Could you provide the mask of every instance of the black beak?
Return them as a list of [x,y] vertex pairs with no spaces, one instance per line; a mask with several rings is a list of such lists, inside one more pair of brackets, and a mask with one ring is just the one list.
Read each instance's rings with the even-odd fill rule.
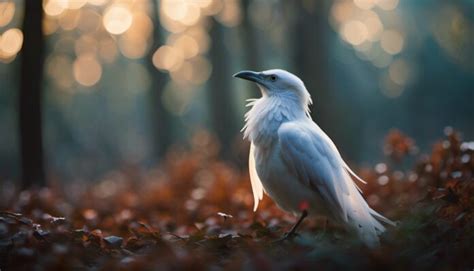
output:
[[233,75],[233,77],[239,78],[247,80],[258,83],[261,83],[263,79],[262,75],[259,73],[252,71],[241,71]]

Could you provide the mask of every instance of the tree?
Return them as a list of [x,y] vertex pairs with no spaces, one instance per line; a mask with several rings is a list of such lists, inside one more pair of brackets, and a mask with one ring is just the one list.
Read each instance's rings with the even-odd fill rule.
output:
[[227,50],[224,43],[224,34],[225,30],[223,26],[213,18],[210,33],[212,43],[212,47],[210,51],[210,59],[213,66],[212,72],[209,83],[210,85],[208,96],[210,107],[211,121],[222,147],[221,148],[222,156],[229,158],[232,150],[234,136],[239,133],[239,128],[237,127],[235,105],[232,100],[233,95],[231,82],[232,78],[232,73],[229,67],[229,62],[231,57]]
[[342,104],[334,92],[334,88],[331,84],[330,64],[330,46],[332,31],[329,26],[328,17],[331,1],[319,1],[291,1],[292,6],[288,7],[294,8],[295,19],[292,26],[293,56],[295,73],[302,79],[311,95],[315,104],[311,113],[312,117],[334,140],[339,145],[348,153],[355,153],[358,148],[356,144],[353,144],[354,136],[347,133],[349,125],[357,125],[349,120],[352,116],[346,114],[353,105],[346,102]]
[[162,72],[157,70],[152,61],[154,52],[163,44],[162,34],[162,29],[159,21],[158,4],[156,0],[154,0],[150,2],[151,4],[151,17],[154,26],[153,37],[153,41],[147,57],[147,67],[152,79],[150,93],[150,100],[152,127],[154,137],[153,138],[157,140],[157,144],[155,146],[154,155],[160,159],[164,157],[169,146],[173,143],[171,127],[172,119],[171,114],[167,111],[162,102],[162,96],[167,79],[167,75]]
[[42,28],[43,11],[42,6],[42,1],[25,1],[25,9],[23,23],[24,42],[21,56],[21,60],[19,104],[20,153],[21,159],[21,176],[23,188],[34,186],[44,186],[46,182],[44,166],[42,135],[42,85],[44,53],[44,46]]
[[251,0],[242,0],[241,5],[242,11],[242,15],[243,19],[240,28],[242,37],[244,53],[245,53],[245,64],[247,65],[246,69],[253,70],[257,71],[261,69],[259,60],[260,56],[260,52],[258,44],[258,38],[255,27],[252,24],[249,18],[249,9]]
[[[295,17],[292,31],[294,68],[297,75],[301,78],[312,95],[318,101],[325,101],[323,102],[317,102],[317,107],[316,109],[319,123],[323,126],[330,125],[330,89],[327,70],[328,66],[328,58],[327,50],[328,46],[327,35],[327,17],[323,15],[326,7],[325,1],[294,1]],[[311,115],[316,115],[315,109]]]

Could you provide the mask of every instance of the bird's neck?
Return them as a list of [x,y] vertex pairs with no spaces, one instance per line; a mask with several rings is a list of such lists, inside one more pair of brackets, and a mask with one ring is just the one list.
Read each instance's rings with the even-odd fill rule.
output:
[[264,146],[272,143],[277,137],[277,132],[281,124],[288,121],[293,121],[308,117],[304,108],[299,100],[286,97],[276,96],[264,96],[261,98],[250,102],[248,106],[252,106],[245,116],[246,123],[243,129],[245,138],[248,138],[251,142],[257,146]]

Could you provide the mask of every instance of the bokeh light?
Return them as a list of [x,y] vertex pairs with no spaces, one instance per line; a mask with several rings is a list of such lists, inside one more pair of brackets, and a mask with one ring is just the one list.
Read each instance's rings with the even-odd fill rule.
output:
[[389,75],[391,80],[397,84],[401,86],[405,85],[409,82],[410,78],[413,73],[412,69],[409,63],[406,61],[402,59],[397,59],[390,65],[389,70]]
[[194,57],[199,53],[199,46],[195,39],[191,36],[190,35],[182,34],[184,35],[174,36],[169,37],[171,38],[169,43],[174,47],[179,50],[183,53],[183,57],[186,59]]
[[99,47],[99,54],[102,60],[103,60],[108,63],[112,63],[115,61],[118,54],[116,43],[111,37],[105,37],[100,40]]
[[78,25],[82,10],[66,10],[66,11],[62,13],[59,17],[58,23],[62,29],[67,31],[74,30],[77,26]]
[[377,6],[384,10],[389,11],[389,10],[393,10],[398,6],[399,2],[399,0],[377,0]]
[[201,13],[199,6],[195,4],[192,2],[191,2],[187,4],[186,15],[180,20],[182,24],[186,25],[187,26],[191,26],[197,23],[200,17]]
[[16,7],[14,2],[1,2],[0,5],[0,27],[2,27],[8,25],[11,21],[12,20],[15,13],[15,7]]
[[47,1],[43,1],[43,8],[45,13],[49,16],[57,16],[62,14],[67,8],[67,1],[57,0],[45,0]]
[[359,45],[363,43],[368,37],[368,33],[369,33],[366,26],[362,22],[355,20],[347,22],[343,27],[342,32],[343,37],[346,41],[353,45]]
[[383,69],[389,66],[393,60],[393,56],[401,53],[405,45],[405,39],[400,28],[400,17],[393,13],[389,13],[397,8],[399,0],[340,0],[333,3],[331,7],[329,20],[330,24],[340,35],[340,38],[352,46],[358,58],[369,62],[374,66]]
[[199,53],[203,54],[207,52],[209,52],[208,51],[210,47],[210,39],[209,35],[205,30],[203,27],[195,27],[188,29],[185,33],[190,36],[196,41],[198,45]]
[[397,31],[395,30],[387,30],[382,33],[381,40],[380,42],[383,49],[388,53],[392,55],[394,55],[400,53],[403,48],[404,44],[404,39],[402,35]]
[[46,36],[54,34],[58,29],[59,27],[57,20],[55,20],[50,17],[47,17],[43,19],[43,32]]
[[331,15],[331,19],[334,19],[336,26],[342,23],[351,18],[354,12],[354,5],[349,1],[338,1],[333,4],[330,11]]
[[188,10],[188,5],[186,1],[180,0],[164,0],[162,1],[161,2],[161,6],[162,10],[165,14],[167,16],[173,20],[178,21],[179,21],[185,18],[187,14]]
[[129,9],[125,6],[116,4],[109,7],[105,12],[103,18],[103,24],[105,28],[108,32],[112,34],[117,35],[124,33],[131,26],[133,21],[133,17]]
[[46,73],[49,77],[53,79],[52,81],[61,91],[72,92],[73,88],[74,79],[72,69],[72,62],[71,58],[67,55],[63,54],[58,54],[50,56],[46,60]]
[[376,13],[372,11],[368,11],[366,16],[365,17],[362,22],[364,23],[367,29],[368,33],[368,37],[367,39],[371,41],[378,41],[383,30],[383,25],[379,17]]
[[138,59],[144,57],[147,52],[147,42],[139,39],[132,39],[121,36],[118,43],[120,51],[124,56],[130,59]]
[[203,57],[196,57],[190,60],[193,68],[192,70],[191,83],[192,83],[196,85],[204,84],[209,78],[211,74],[212,70],[212,66],[208,59],[207,59]]
[[354,0],[354,4],[359,8],[367,10],[372,9],[370,8],[374,7],[377,2],[377,0]]
[[17,28],[11,28],[3,33],[0,38],[0,53],[2,56],[2,58],[9,58],[15,56],[20,50],[22,46],[23,42],[23,34],[21,30]]
[[101,65],[95,57],[94,55],[88,54],[84,54],[77,57],[73,64],[73,72],[75,80],[80,84],[84,86],[89,87],[95,85],[100,79],[102,75],[102,69]]
[[380,84],[379,84],[382,94],[389,98],[396,98],[402,95],[403,91],[404,91],[404,87],[399,85],[392,81],[389,75],[385,74],[380,78]]
[[76,55],[89,54],[96,54],[98,49],[98,46],[97,41],[93,36],[89,35],[82,35],[75,43],[74,47]]
[[160,47],[153,55],[153,59],[152,59],[154,66],[161,70],[174,71],[181,67],[182,62],[183,64],[184,58],[182,52],[173,47],[165,45],[165,46]]
[[128,30],[119,38],[119,46],[120,50],[125,57],[132,59],[136,59],[144,57],[148,50],[149,45],[149,41],[153,30],[153,25],[151,20],[146,14],[141,12],[133,13],[133,20],[132,24]]
[[82,10],[78,24],[78,29],[83,33],[88,33],[95,32],[99,29],[101,22],[101,15],[96,11],[90,8],[86,8]]
[[88,0],[88,3],[92,5],[99,6],[101,6],[107,3],[110,0]]
[[83,7],[89,1],[85,0],[62,0],[67,2],[67,5],[68,9],[79,9]]
[[224,4],[223,8],[217,16],[217,19],[223,24],[228,27],[233,27],[241,23],[241,16],[240,3],[236,0],[226,0],[222,2]]

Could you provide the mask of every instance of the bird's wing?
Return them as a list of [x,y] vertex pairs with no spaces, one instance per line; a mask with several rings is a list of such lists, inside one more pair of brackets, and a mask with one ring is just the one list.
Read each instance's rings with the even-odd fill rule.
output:
[[249,160],[249,170],[251,183],[254,199],[254,212],[257,210],[259,202],[263,197],[263,186],[259,177],[256,170],[254,151],[254,147],[255,148],[253,144],[250,145]]
[[281,145],[282,157],[289,170],[302,182],[308,187],[318,193],[329,203],[329,207],[341,212],[345,221],[347,218],[347,210],[344,197],[350,196],[350,188],[342,175],[345,170],[340,161],[340,157],[337,151],[334,151],[332,146],[327,137],[317,126],[313,126],[304,122],[288,122],[280,126],[278,132],[279,140]]
[[370,246],[374,246],[378,244],[378,234],[386,229],[379,221],[394,225],[394,223],[370,208],[362,196],[351,176],[356,176],[343,160],[334,144],[328,136],[315,124],[311,121],[300,121],[298,122],[288,122],[280,126],[278,133],[281,149],[281,154],[284,162],[287,166],[289,171],[293,174],[310,189],[320,194],[323,199],[329,203],[329,207],[341,218],[357,231],[361,238]]

